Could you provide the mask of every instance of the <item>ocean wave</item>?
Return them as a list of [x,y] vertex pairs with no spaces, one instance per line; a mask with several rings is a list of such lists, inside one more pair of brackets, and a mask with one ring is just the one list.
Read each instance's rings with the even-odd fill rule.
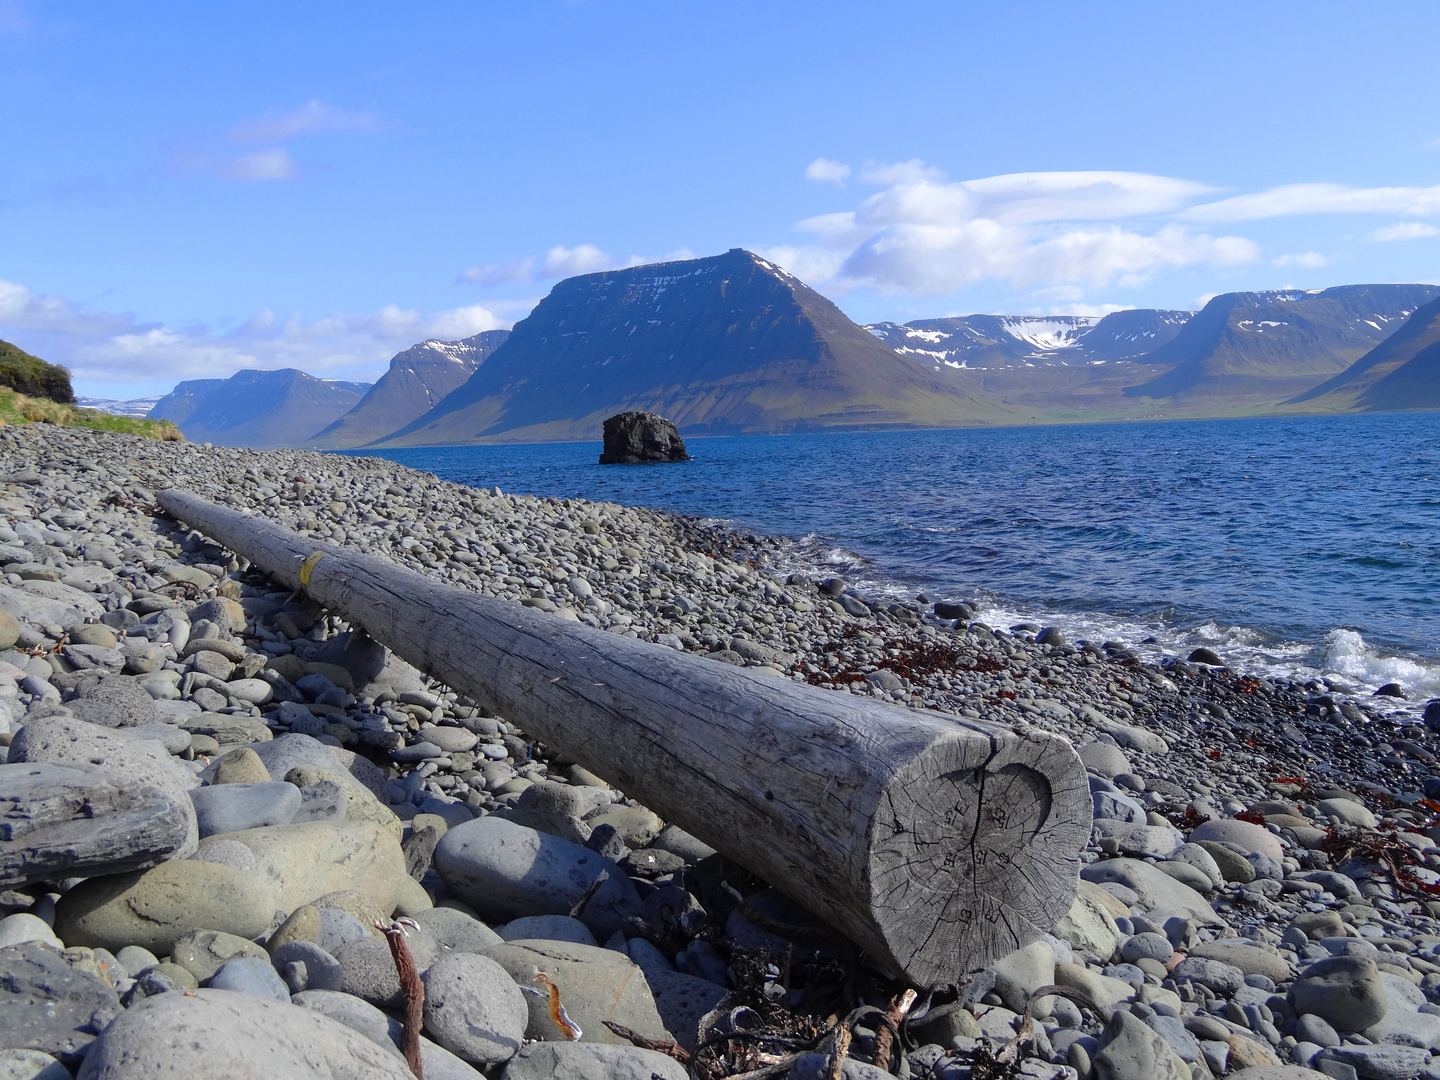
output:
[[[1122,614],[1100,611],[1063,611],[1019,603],[983,590],[958,590],[956,595],[977,606],[976,620],[999,630],[1026,624],[1059,628],[1071,642],[1120,643],[1151,663],[1167,657],[1187,657],[1195,648],[1209,648],[1239,674],[1306,683],[1317,681],[1358,697],[1371,696],[1381,685],[1400,683],[1408,699],[1386,699],[1394,710],[1420,714],[1429,698],[1440,697],[1440,664],[1369,645],[1359,631],[1339,627],[1313,642],[1287,640],[1243,624],[1223,624],[1212,619],[1186,626],[1172,609],[1145,615]],[[784,540],[771,557],[770,571],[781,580],[794,573],[817,579],[841,575],[862,596],[883,601],[912,600],[931,591],[921,583],[900,580],[874,561],[816,535]]]

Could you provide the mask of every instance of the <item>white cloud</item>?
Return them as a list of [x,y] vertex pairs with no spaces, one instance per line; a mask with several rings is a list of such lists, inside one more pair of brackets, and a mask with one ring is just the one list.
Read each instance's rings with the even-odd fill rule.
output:
[[686,247],[681,247],[659,257],[652,257],[636,254],[632,254],[624,264],[626,268],[647,265],[696,259],[697,255],[690,249]]
[[211,175],[227,179],[265,181],[294,179],[299,171],[289,151],[281,144],[303,135],[331,132],[364,132],[378,130],[382,125],[378,118],[370,114],[339,109],[313,99],[296,109],[272,113],[258,120],[236,126],[229,132],[229,141],[239,143],[267,143],[271,145],[240,153],[231,150],[199,149],[184,150],[175,156],[174,162],[183,172]]
[[509,282],[534,280],[532,273],[535,261],[532,257],[505,263],[500,263],[472,266],[459,274],[461,280],[477,283],[488,286]]
[[810,244],[771,248],[766,255],[807,281],[824,281],[837,290],[864,286],[881,290],[943,295],[983,280],[1004,279],[1018,287],[1134,285],[1161,269],[1205,263],[1228,266],[1258,260],[1259,247],[1244,237],[1200,234],[1172,221],[1146,230],[1120,222],[1175,213],[1212,189],[1196,183],[1167,177],[1109,171],[1012,174],[961,182],[943,181],[919,160],[895,166],[867,168],[866,177],[892,181],[853,210],[802,220],[796,228],[814,237]]
[[350,111],[327,105],[317,99],[313,99],[299,107],[288,111],[271,113],[261,119],[236,126],[231,133],[231,139],[240,142],[282,142],[302,134],[334,132],[364,132],[377,130],[381,125],[379,118],[368,113]]
[[296,367],[314,374],[343,371],[353,374],[370,367],[375,374],[393,354],[425,338],[455,339],[505,325],[490,309],[476,305],[428,314],[389,305],[371,314],[334,314],[307,321],[298,314],[285,317],[264,309],[233,328],[218,331],[198,324],[180,329],[140,321],[133,315],[101,312],[55,296],[36,295],[21,284],[0,280],[0,335],[51,361],[67,365],[77,379],[118,383],[147,382],[200,377],[227,377],[239,369]]
[[[559,245],[550,248],[542,258],[528,257],[508,262],[473,266],[458,274],[459,279],[487,286],[519,281],[535,282],[579,275],[616,268],[620,264],[608,254],[591,244],[581,243],[572,248]],[[660,261],[693,258],[694,254],[685,248],[663,257]],[[658,260],[632,254],[626,266],[640,265]]]
[[218,174],[231,178],[251,180],[273,180],[292,179],[296,174],[295,165],[288,152],[281,147],[244,154],[232,160],[216,162]]
[[561,278],[610,269],[614,264],[611,257],[593,245],[581,243],[572,249],[559,245],[548,249],[537,276],[548,278]]
[[843,188],[851,173],[851,166],[835,160],[820,157],[811,162],[804,172],[807,179],[814,182],[833,183]]
[[886,164],[868,160],[862,169],[861,178],[866,183],[877,185],[885,185],[911,183],[922,180],[942,180],[945,174],[937,168],[928,166],[919,158],[902,162]]
[[1429,238],[1440,235],[1440,229],[1435,226],[1417,222],[1405,222],[1377,229],[1366,235],[1364,239],[1373,242],[1394,242]]
[[1402,187],[1357,188],[1331,183],[1302,183],[1280,186],[1266,191],[1237,196],[1192,207],[1180,215],[1185,219],[1198,222],[1238,222],[1308,214],[1383,213],[1423,216],[1440,214],[1440,185],[1426,188]]
[[1333,260],[1322,254],[1315,252],[1283,254],[1272,261],[1272,265],[1282,268],[1290,267],[1319,268],[1331,265]]

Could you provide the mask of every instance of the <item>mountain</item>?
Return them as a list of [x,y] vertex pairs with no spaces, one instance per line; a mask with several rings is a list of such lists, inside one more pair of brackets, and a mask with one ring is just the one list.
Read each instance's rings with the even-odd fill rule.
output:
[[984,401],[895,351],[847,318],[835,305],[780,268],[740,248],[721,255],[585,275],[561,281],[467,382],[420,418],[378,443],[385,446],[488,442],[599,439],[604,418],[630,409],[661,413],[689,435],[803,431],[830,428],[953,426],[1000,421],[1012,415],[1005,407]]
[[163,399],[164,395],[135,399],[117,399],[81,397],[76,400],[79,407],[91,409],[113,415],[141,418],[147,417],[157,403]]
[[1175,366],[1154,380],[1125,388],[1127,396],[1189,400],[1208,399],[1220,408],[1224,402],[1269,403],[1285,400],[1346,369],[1394,332],[1419,307],[1440,294],[1440,288],[1424,285],[1351,285],[1311,291],[1293,290],[1229,293],[1214,297],[1167,343],[1145,355],[1146,362]]
[[354,408],[306,443],[326,449],[346,449],[376,441],[414,421],[467,381],[474,372],[509,336],[509,331],[493,329],[456,341],[427,340],[399,353],[391,360],[389,370],[371,388]]
[[370,388],[370,384],[318,379],[294,368],[271,371],[242,370],[226,380],[210,379],[183,382],[153,407],[147,418],[172,420],[190,441],[268,449],[308,445],[310,439],[356,405]]
[[887,321],[864,327],[901,353],[957,369],[985,369],[1066,365],[1134,359],[1173,339],[1193,313],[1184,311],[1140,309],[1115,312],[1102,318],[1079,316],[974,315],[914,321],[902,326]]
[[1403,326],[1339,375],[1292,399],[1288,404],[1314,403],[1315,408],[1360,409],[1378,411],[1440,408],[1440,297],[1417,309]]

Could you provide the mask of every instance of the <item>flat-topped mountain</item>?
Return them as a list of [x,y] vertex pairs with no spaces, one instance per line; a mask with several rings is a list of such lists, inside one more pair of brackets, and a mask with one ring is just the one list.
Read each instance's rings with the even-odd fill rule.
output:
[[1075,316],[973,315],[914,321],[903,325],[885,321],[864,327],[898,351],[920,360],[959,369],[987,369],[1081,364],[1135,359],[1174,339],[1193,312],[1134,308],[1100,317]]
[[370,384],[318,379],[296,369],[264,371],[246,369],[227,379],[192,380],[180,383],[149,412],[148,419],[171,419],[189,441],[267,449],[302,445],[356,405],[370,388]]
[[1146,362],[1176,366],[1153,380],[1126,388],[1128,397],[1207,399],[1277,403],[1305,391],[1345,369],[1396,331],[1417,308],[1440,295],[1440,287],[1412,284],[1407,285],[1352,285],[1312,291],[1294,290],[1229,293],[1216,296],[1180,329],[1174,339],[1145,355]]
[[1440,297],[1417,309],[1403,326],[1343,372],[1286,404],[1310,403],[1317,409],[1384,411],[1440,408]]
[[509,330],[493,330],[455,341],[426,340],[399,353],[391,360],[389,369],[353,408],[305,444],[325,449],[345,449],[373,442],[409,424],[427,412],[453,391],[465,383],[475,371],[509,336]]
[[1006,407],[984,401],[897,352],[847,318],[834,304],[779,267],[739,248],[717,256],[585,275],[561,281],[467,382],[419,419],[377,444],[387,446],[599,438],[604,417],[627,411],[657,412],[671,419],[687,434],[731,434],[845,428],[952,426],[1006,419]]

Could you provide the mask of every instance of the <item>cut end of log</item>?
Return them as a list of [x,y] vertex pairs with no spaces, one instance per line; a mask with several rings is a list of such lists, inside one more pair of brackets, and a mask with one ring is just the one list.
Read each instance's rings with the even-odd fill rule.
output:
[[950,984],[1047,932],[1070,907],[1077,889],[1079,863],[1090,829],[1087,783],[1083,768],[1063,740],[1041,732],[1002,732],[992,736],[990,756],[978,761],[974,740],[942,740],[917,757],[888,784],[870,833],[870,909],[890,951],[885,964],[923,987]]

